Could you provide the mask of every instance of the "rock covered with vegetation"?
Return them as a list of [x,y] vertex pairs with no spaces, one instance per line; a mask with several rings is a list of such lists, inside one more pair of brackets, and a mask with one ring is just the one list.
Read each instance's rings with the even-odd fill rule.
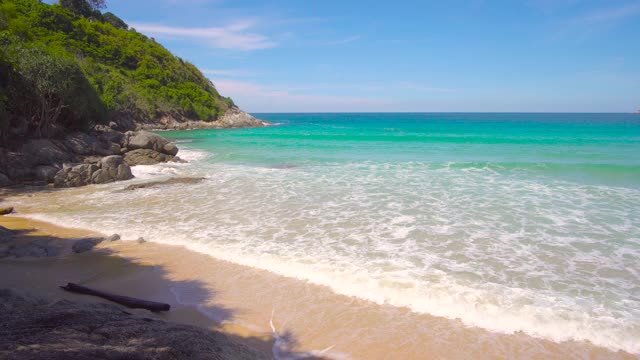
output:
[[[97,124],[112,121],[124,131],[140,127],[165,127],[170,121],[174,125],[187,122],[210,124],[206,127],[226,127],[218,121],[230,110],[239,111],[231,99],[221,96],[211,82],[192,64],[173,55],[155,40],[137,32],[112,13],[100,13],[105,3],[101,0],[63,0],[58,4],[51,5],[35,0],[3,0],[0,4],[0,138],[4,143],[17,137],[54,137],[71,130],[86,130]],[[254,119],[242,126],[261,126],[262,122]]]
[[[231,99],[221,96],[211,82],[193,65],[173,55],[153,39],[137,32],[111,12],[101,13],[105,6],[105,0],[60,0],[58,4],[51,5],[35,0],[0,0],[0,186],[26,182],[55,183],[59,186],[76,186],[122,180],[132,177],[128,166],[153,164],[176,160],[177,147],[161,137],[148,133],[131,134],[128,130],[164,128],[178,129],[263,126],[267,124],[236,108]],[[123,156],[123,163],[116,169],[101,168],[100,156]]]

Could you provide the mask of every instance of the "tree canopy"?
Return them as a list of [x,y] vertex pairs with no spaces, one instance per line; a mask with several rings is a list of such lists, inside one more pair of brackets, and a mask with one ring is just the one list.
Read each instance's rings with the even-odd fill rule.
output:
[[59,0],[59,5],[71,11],[76,14],[87,17],[90,17],[97,14],[98,18],[100,14],[100,10],[106,8],[105,0]]

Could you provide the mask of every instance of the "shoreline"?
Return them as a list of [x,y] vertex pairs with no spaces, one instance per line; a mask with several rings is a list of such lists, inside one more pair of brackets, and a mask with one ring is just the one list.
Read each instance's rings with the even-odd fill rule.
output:
[[[0,287],[14,287],[21,283],[28,284],[32,291],[51,296],[90,299],[77,295],[61,294],[57,287],[61,277],[105,290],[170,303],[173,310],[163,316],[166,320],[220,331],[238,338],[245,344],[284,359],[293,353],[334,358],[384,358],[383,354],[393,353],[402,358],[461,358],[472,356],[482,358],[523,357],[532,351],[548,358],[580,357],[635,358],[632,354],[596,347],[588,343],[572,341],[559,343],[532,337],[523,333],[502,334],[465,326],[461,322],[412,312],[405,308],[374,304],[368,301],[336,294],[325,287],[217,259],[179,246],[125,241],[100,244],[93,252],[60,258],[0,261],[0,267],[7,276],[0,283]],[[59,238],[67,238],[97,234],[86,230],[65,228],[49,223],[19,216],[0,217],[0,225],[12,228],[35,228],[42,234]]]
[[[171,304],[171,310],[165,313],[152,313],[145,310],[126,309],[135,314],[147,316],[151,315],[167,321],[222,332],[266,355],[271,355],[271,348],[274,342],[270,336],[238,325],[224,323],[201,313],[196,306],[180,303],[171,289],[171,285],[175,280],[169,276],[165,277],[160,264],[155,263],[148,258],[137,258],[126,252],[129,247],[134,247],[139,244],[132,241],[122,241],[118,243],[100,244],[89,252],[58,257],[7,259],[0,260],[0,269],[6,276],[0,280],[0,288],[8,288],[39,297],[70,300],[86,303],[113,303],[98,297],[74,294],[60,290],[58,286],[74,281],[116,293],[156,300]],[[47,222],[14,215],[0,217],[0,225],[12,230],[27,230],[27,236],[47,237],[60,241],[66,241],[77,237],[98,236],[105,235],[90,230],[74,228],[66,228]]]

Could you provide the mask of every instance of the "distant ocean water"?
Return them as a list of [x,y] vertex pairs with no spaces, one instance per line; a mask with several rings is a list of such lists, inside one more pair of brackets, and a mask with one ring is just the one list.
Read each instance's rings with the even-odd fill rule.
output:
[[119,233],[128,239],[144,236],[147,240],[182,245],[223,259],[328,286],[336,292],[440,316],[461,319],[464,323],[502,332],[520,331],[555,340],[588,340],[597,345],[640,354],[640,116],[630,114],[348,113],[340,114],[255,114],[278,125],[256,129],[178,131],[161,133],[179,142],[181,154],[190,163],[137,167],[133,171],[139,179],[155,176],[203,176],[208,179],[200,184],[114,193],[119,184],[98,187],[96,192],[71,190],[48,197],[22,198],[23,205],[41,209],[34,217],[69,225]]

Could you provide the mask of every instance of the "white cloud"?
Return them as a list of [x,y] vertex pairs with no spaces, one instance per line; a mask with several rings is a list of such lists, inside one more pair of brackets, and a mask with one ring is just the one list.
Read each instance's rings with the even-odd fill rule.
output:
[[228,25],[220,27],[176,27],[158,24],[140,23],[131,24],[136,30],[151,35],[175,38],[200,40],[216,48],[229,49],[245,51],[270,48],[278,45],[267,36],[249,31],[254,25],[254,21],[248,20],[234,22]]
[[[412,98],[419,104],[422,103],[430,107],[439,104],[431,102],[451,97],[444,94],[440,95],[429,95],[429,93],[446,93],[456,91],[455,89],[431,87],[407,81],[382,84],[366,83],[358,84],[342,83],[336,84],[324,83],[308,84],[303,87],[283,84],[277,85],[269,85],[248,81],[243,81],[232,79],[218,79],[211,79],[219,92],[225,96],[230,96],[242,108],[248,111],[263,112],[320,112],[333,111],[337,112],[366,111],[388,111],[392,109],[404,111],[412,111],[420,107],[394,108],[393,99],[398,93],[409,92],[413,94]],[[342,95],[332,95],[336,93],[347,93],[356,89],[356,94],[362,93],[362,96]],[[403,104],[397,102],[398,107]]]
[[237,104],[249,111],[349,111],[349,109],[358,108],[364,109],[379,102],[379,100],[372,98],[345,96],[327,95],[305,94],[295,93],[296,89],[290,89],[285,87],[271,86],[250,82],[225,79],[223,80],[213,80],[216,87],[221,94],[232,97]]

